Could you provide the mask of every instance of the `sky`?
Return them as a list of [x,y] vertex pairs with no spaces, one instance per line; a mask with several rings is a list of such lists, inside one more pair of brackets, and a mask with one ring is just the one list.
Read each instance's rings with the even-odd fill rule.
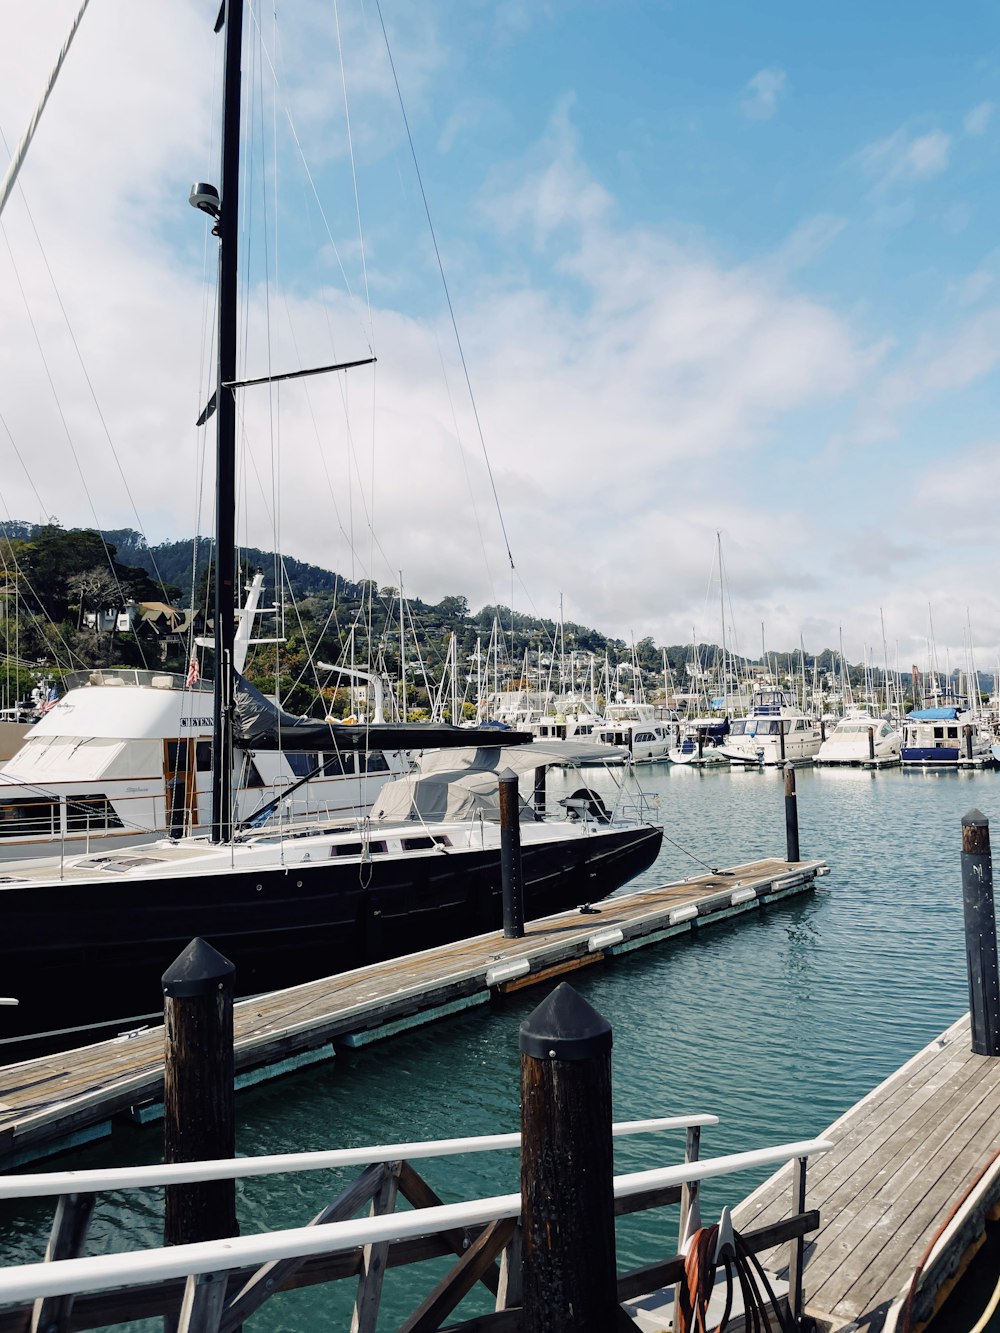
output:
[[[247,377],[372,356],[376,367],[241,393],[240,538],[434,602],[446,594],[582,622],[624,639],[719,641],[724,601],[727,641],[743,652],[843,646],[849,659],[940,665],[996,669],[1000,651],[997,512],[1000,501],[1000,9],[985,3],[764,3],[615,0],[424,0],[273,0],[266,10],[247,5],[241,228],[241,370]],[[211,390],[216,248],[207,219],[186,204],[192,180],[218,181],[222,38],[213,34],[217,0],[91,0],[2,221],[0,244],[0,517],[140,529],[151,543],[211,530],[213,438],[194,423]],[[10,0],[0,70],[0,166],[26,127],[80,0]]]

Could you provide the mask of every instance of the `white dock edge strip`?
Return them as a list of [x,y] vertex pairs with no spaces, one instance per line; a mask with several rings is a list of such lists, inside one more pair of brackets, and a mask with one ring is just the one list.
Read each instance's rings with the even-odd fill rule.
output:
[[[145,1251],[29,1264],[0,1271],[0,1303],[31,1301],[44,1297],[104,1290],[238,1268],[288,1258],[337,1253],[365,1245],[429,1235],[456,1228],[487,1224],[495,1219],[519,1216],[522,1205],[519,1192],[480,1200],[346,1221]],[[647,1189],[667,1187],[826,1151],[833,1146],[821,1138],[615,1177],[614,1196],[624,1198]]]
[[[0,1198],[49,1197],[56,1195],[228,1179],[357,1166],[400,1160],[416,1160],[455,1155],[518,1148],[522,1140],[519,1131],[504,1134],[371,1146],[345,1149],[133,1167],[0,1176]],[[717,1125],[720,1117],[707,1113],[692,1114],[615,1123],[611,1128],[614,1137]]]

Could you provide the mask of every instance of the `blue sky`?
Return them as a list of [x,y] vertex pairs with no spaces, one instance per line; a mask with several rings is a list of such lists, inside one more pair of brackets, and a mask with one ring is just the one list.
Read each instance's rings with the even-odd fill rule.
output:
[[[255,149],[245,312],[247,370],[378,352],[376,375],[282,394],[280,429],[263,395],[247,401],[246,492],[241,521],[249,539],[267,545],[275,526],[289,554],[403,586],[428,599],[455,592],[553,616],[561,593],[572,618],[663,642],[719,636],[711,574],[717,528],[723,533],[735,636],[755,652],[762,620],[771,648],[834,646],[842,625],[848,656],[882,651],[880,610],[904,665],[925,659],[928,622],[956,665],[971,623],[979,667],[993,670],[1000,647],[995,508],[1000,498],[996,364],[1000,354],[1000,90],[1000,16],[993,6],[502,3],[382,5],[475,398],[470,405],[379,27],[371,0],[284,0],[248,22]],[[91,6],[4,222],[13,260],[0,250],[0,361],[8,386],[0,445],[38,459],[27,471],[5,458],[2,504],[16,518],[47,511],[66,523],[137,524],[133,507],[152,541],[205,527],[204,447],[191,422],[210,358],[203,319],[213,264],[200,222],[183,203],[190,179],[217,177],[211,125],[220,49],[208,0],[177,0],[137,13],[123,0]],[[0,125],[9,143],[19,137],[76,2],[19,3],[10,46],[19,58],[0,88]],[[96,393],[84,386],[24,208],[29,205]],[[517,569],[512,579],[479,443],[482,428]],[[29,308],[47,354],[57,399],[33,349]],[[342,54],[355,157],[347,153]]]

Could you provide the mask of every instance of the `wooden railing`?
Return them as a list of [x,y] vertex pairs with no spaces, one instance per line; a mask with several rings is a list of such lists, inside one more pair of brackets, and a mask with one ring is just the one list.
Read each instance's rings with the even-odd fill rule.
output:
[[[180,1333],[231,1333],[279,1291],[341,1280],[356,1282],[355,1327],[362,1333],[375,1331],[386,1270],[451,1254],[456,1263],[400,1326],[401,1332],[521,1330],[521,1195],[515,1193],[446,1206],[413,1166],[414,1160],[518,1147],[522,1136],[510,1134],[369,1148],[98,1171],[48,1173],[0,1178],[0,1199],[59,1197],[45,1262],[0,1269],[0,1304],[15,1307],[0,1312],[0,1332],[83,1330],[155,1316],[174,1317]],[[364,1169],[303,1228],[129,1253],[81,1257],[96,1197],[101,1192],[351,1166]],[[705,1159],[699,1157],[700,1129],[719,1123],[716,1116],[701,1114],[614,1125],[614,1136],[682,1129],[686,1132],[685,1158],[681,1164],[618,1176],[613,1180],[616,1216],[679,1203],[681,1233],[702,1180],[790,1161],[797,1162],[789,1219],[745,1234],[742,1238],[753,1253],[792,1242],[790,1303],[794,1313],[801,1297],[801,1239],[818,1225],[818,1213],[804,1211],[805,1159],[830,1147],[820,1139]],[[677,1282],[683,1276],[683,1259],[677,1255],[617,1276],[620,1302]],[[495,1313],[448,1324],[461,1300],[479,1283],[494,1296]],[[400,1197],[412,1208],[395,1212]]]

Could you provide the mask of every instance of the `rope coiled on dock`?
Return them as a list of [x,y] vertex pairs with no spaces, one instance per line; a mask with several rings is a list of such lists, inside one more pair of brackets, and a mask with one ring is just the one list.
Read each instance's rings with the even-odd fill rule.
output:
[[[748,1248],[738,1232],[733,1231],[734,1247],[732,1251],[727,1246],[722,1255],[716,1258],[719,1230],[718,1224],[695,1231],[692,1236],[685,1260],[685,1277],[678,1289],[676,1333],[725,1333],[732,1311],[735,1278],[739,1283],[744,1309],[744,1326],[749,1333],[795,1333],[795,1326],[776,1297],[767,1275],[756,1257]],[[708,1305],[720,1265],[724,1269],[726,1284],[725,1305],[721,1320],[712,1330],[708,1323]],[[772,1314],[777,1323],[772,1323]]]

